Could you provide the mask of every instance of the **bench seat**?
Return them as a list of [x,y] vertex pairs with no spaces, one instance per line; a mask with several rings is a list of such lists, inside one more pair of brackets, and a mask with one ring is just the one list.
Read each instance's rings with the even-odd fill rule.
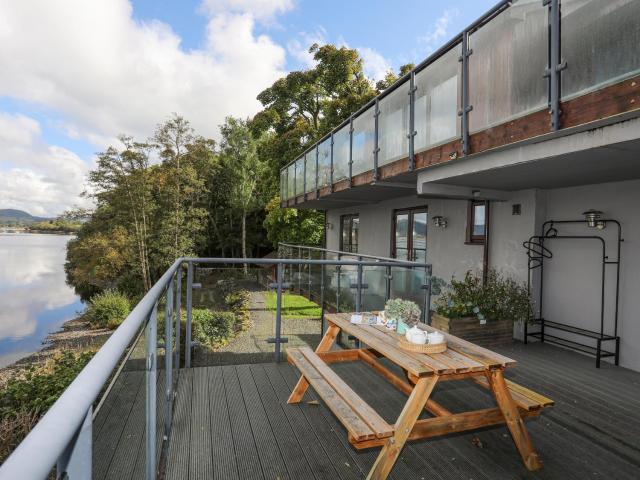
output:
[[393,426],[389,424],[365,402],[314,352],[307,347],[289,348],[287,354],[289,362],[296,366],[300,372],[314,389],[318,395],[348,431],[350,440],[357,442],[379,438],[386,438],[392,436],[394,432]]
[[[521,410],[528,411],[533,411],[552,406],[554,405],[554,401],[529,389],[507,379],[505,379],[507,387],[515,403]],[[478,384],[487,389],[491,388],[486,377],[477,377],[473,380]]]

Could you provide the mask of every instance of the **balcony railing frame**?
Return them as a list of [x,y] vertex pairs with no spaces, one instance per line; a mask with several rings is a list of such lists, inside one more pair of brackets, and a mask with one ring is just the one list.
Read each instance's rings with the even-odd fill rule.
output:
[[[410,84],[409,97],[408,166],[409,172],[415,169],[415,102],[415,75],[430,65],[458,45],[462,45],[460,80],[461,84],[460,95],[459,123],[462,152],[465,156],[471,154],[469,116],[473,108],[469,100],[470,85],[469,58],[473,52],[469,45],[469,37],[475,32],[511,6],[513,2],[509,0],[502,0],[409,72],[401,77],[391,86],[352,114],[329,133],[309,147],[303,154],[301,158],[305,158],[306,153],[315,148],[324,140],[331,137],[331,169],[329,192],[334,192],[334,173],[336,162],[334,157],[333,140],[334,133],[349,125],[348,187],[353,186],[353,121],[374,105],[376,118],[375,133],[375,147],[372,159],[373,181],[379,180],[379,142],[380,134],[378,122],[379,101],[407,82]],[[561,8],[561,0],[541,0],[541,8],[548,7],[548,65],[542,75],[548,78],[547,86],[548,98],[548,111],[551,130],[558,131],[561,126],[561,75],[568,63],[563,59],[560,39],[562,15]],[[282,193],[282,200],[291,199],[288,189]],[[282,172],[300,158],[283,166]],[[294,199],[301,194],[294,189]],[[316,177],[320,174],[316,168]],[[315,198],[319,198],[318,190]]]
[[[298,246],[299,258],[290,259],[284,258],[271,259],[185,258],[177,259],[146,294],[10,456],[0,467],[0,479],[46,479],[55,466],[57,479],[77,480],[91,478],[92,470],[94,405],[99,398],[104,386],[108,385],[97,409],[101,406],[143,332],[145,336],[145,479],[152,480],[158,476],[158,463],[156,458],[157,398],[164,398],[165,419],[162,438],[163,450],[168,444],[171,434],[175,379],[174,368],[180,368],[180,332],[183,265],[187,265],[186,312],[184,368],[190,367],[194,343],[191,337],[193,293],[200,285],[194,282],[194,270],[199,265],[241,265],[246,264],[277,265],[277,289],[275,335],[274,340],[274,361],[281,361],[281,344],[286,342],[281,331],[283,276],[285,267],[306,265],[310,272],[311,266],[357,266],[360,284],[364,266],[427,268],[430,275],[430,266],[416,262],[359,256],[359,260],[327,259],[311,259],[311,249],[305,259],[302,253],[305,247]],[[157,397],[157,378],[158,360],[157,351],[164,348],[166,390],[161,397]],[[165,297],[165,344],[158,343],[157,319],[159,302]],[[362,285],[358,285],[357,309],[360,310]],[[175,350],[173,346],[174,331],[176,340]]]

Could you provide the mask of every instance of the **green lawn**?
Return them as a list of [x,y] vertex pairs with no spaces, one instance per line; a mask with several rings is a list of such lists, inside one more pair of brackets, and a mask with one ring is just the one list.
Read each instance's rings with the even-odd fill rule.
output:
[[[282,300],[282,318],[319,318],[321,315],[321,308],[315,303],[300,295],[288,293],[283,293]],[[275,292],[269,291],[266,295],[266,300],[267,310],[275,312],[276,310],[276,302],[277,296]]]

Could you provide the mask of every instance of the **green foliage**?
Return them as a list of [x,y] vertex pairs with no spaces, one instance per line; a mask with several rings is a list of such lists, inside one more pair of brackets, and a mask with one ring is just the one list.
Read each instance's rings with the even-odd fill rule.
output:
[[268,239],[275,249],[280,242],[287,242],[296,244],[315,245],[321,245],[323,240],[324,228],[324,213],[314,210],[302,210],[287,208],[280,208],[280,199],[277,195],[267,204],[266,209],[267,213],[264,222],[264,226],[266,230]]
[[415,325],[419,320],[421,313],[420,309],[417,304],[411,301],[398,298],[387,300],[385,307],[385,316],[389,319],[402,320],[406,325],[411,326]]
[[474,274],[470,271],[466,272],[464,279],[460,281],[452,279],[451,286],[434,302],[436,313],[452,318],[475,316],[480,320],[495,321],[508,320],[516,322],[529,321],[532,316],[532,303],[525,283],[504,276],[495,270],[491,268],[487,274],[487,280],[484,286],[480,276]]
[[[282,318],[319,318],[322,314],[322,309],[315,303],[309,300],[303,296],[289,293],[283,293],[282,298]],[[266,308],[270,311],[276,313],[277,294],[271,291],[266,293]]]
[[90,301],[86,314],[92,327],[97,328],[104,328],[115,329],[121,324],[130,312],[130,303],[128,298],[123,294],[117,291],[109,289],[93,296]]
[[59,233],[72,233],[76,232],[81,228],[82,224],[76,221],[71,221],[64,218],[60,217],[55,219],[38,222],[32,224],[27,228],[30,230]]
[[227,344],[234,334],[234,327],[236,320],[235,315],[231,312],[223,312],[206,309],[193,309],[192,314],[192,334],[194,339],[209,347],[216,348]]
[[26,413],[32,413],[41,416],[57,399],[89,361],[95,352],[89,351],[77,353],[67,351],[62,353],[49,362],[43,368],[29,367],[25,371],[9,380],[5,386],[0,392],[0,420],[18,417]]

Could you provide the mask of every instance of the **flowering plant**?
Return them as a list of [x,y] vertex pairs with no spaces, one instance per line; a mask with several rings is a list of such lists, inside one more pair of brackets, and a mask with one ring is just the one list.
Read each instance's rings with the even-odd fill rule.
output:
[[468,270],[463,280],[452,280],[447,289],[434,303],[436,313],[451,318],[470,317],[475,316],[481,321],[485,320],[494,321],[506,320],[517,321],[529,321],[532,317],[532,304],[529,293],[525,284],[504,276],[492,269],[487,274],[487,279],[484,285],[481,278]]
[[398,298],[388,300],[385,305],[385,317],[389,319],[401,320],[410,327],[418,323],[421,313],[420,309],[417,304],[411,301]]

